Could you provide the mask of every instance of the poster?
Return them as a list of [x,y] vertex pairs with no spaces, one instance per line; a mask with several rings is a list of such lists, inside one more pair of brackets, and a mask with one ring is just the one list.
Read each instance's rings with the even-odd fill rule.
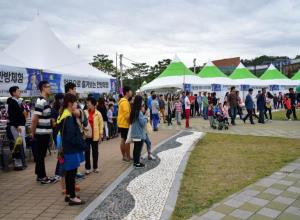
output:
[[248,91],[250,87],[250,85],[242,85],[240,86],[241,90],[242,91]]
[[116,83],[116,79],[110,79],[110,91],[111,93],[115,93],[117,89]]
[[61,76],[63,75],[59,74],[44,72],[42,72],[42,76],[43,80],[44,80],[48,81],[51,87],[51,92],[54,93],[62,93],[64,89],[65,88],[61,88],[64,86],[61,86]]
[[29,91],[30,96],[39,96],[40,94],[39,89],[38,87],[39,83],[42,79],[41,71],[40,70],[27,68],[26,70],[28,75],[28,79],[26,89],[28,93]]
[[184,84],[184,91],[187,91],[191,92],[192,86],[191,84]]
[[211,90],[215,92],[219,92],[222,91],[222,87],[221,84],[212,84],[211,86]]
[[272,91],[279,91],[280,90],[280,86],[278,85],[271,85],[269,87],[271,92]]

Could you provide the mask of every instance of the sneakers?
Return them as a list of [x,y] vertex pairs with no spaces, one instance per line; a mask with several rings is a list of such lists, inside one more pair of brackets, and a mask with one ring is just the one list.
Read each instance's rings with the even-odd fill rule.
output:
[[77,180],[78,179],[82,179],[85,178],[85,175],[80,173],[79,171],[76,175]]
[[37,178],[37,182],[40,182],[42,184],[47,184],[56,183],[58,180],[57,179],[53,177],[48,177],[50,178],[46,177],[44,178]]
[[134,164],[134,167],[137,168],[144,168],[145,166],[145,164],[141,163],[137,163],[139,164]]
[[155,160],[157,158],[151,154],[148,155],[148,160]]
[[99,173],[99,169],[97,168],[98,169],[94,169],[93,172],[95,173]]
[[86,169],[85,174],[88,175],[91,173],[91,169],[87,170]]

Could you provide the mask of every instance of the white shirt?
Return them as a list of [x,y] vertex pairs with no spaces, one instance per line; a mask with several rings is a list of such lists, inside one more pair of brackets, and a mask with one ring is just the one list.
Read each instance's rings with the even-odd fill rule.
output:
[[190,109],[190,106],[191,104],[188,96],[186,96],[185,99],[185,109]]

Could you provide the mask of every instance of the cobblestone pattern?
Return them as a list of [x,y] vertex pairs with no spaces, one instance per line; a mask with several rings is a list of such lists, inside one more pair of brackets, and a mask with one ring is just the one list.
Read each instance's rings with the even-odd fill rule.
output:
[[[134,169],[113,191],[89,216],[87,219],[113,219],[117,220],[122,219],[129,215],[135,206],[135,201],[132,196],[127,190],[130,182],[141,175],[151,170],[156,168],[161,162],[160,158],[158,158],[154,161],[146,161],[146,167],[142,169]],[[187,136],[193,134],[193,132],[183,131],[153,151],[153,154],[157,156],[161,152],[163,152],[181,146],[181,143],[177,142],[176,140],[181,137]]]

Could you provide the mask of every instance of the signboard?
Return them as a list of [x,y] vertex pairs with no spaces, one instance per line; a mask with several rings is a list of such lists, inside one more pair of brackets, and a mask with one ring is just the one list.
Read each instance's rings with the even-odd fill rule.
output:
[[187,91],[191,92],[192,86],[191,84],[184,84],[184,91]]
[[250,85],[240,85],[241,92],[242,91],[248,91],[250,87]]
[[116,83],[117,83],[116,79],[110,79],[110,92],[115,93],[117,91],[117,87]]
[[53,73],[43,72],[42,73],[42,79],[48,81],[51,87],[51,92],[54,93],[60,93],[64,92],[64,88],[62,88],[63,86],[61,84],[61,76],[63,75]]
[[222,91],[222,87],[221,84],[212,84],[211,86],[211,90],[215,92],[219,92]]
[[279,91],[280,90],[280,86],[278,85],[270,85],[269,87],[270,91]]

